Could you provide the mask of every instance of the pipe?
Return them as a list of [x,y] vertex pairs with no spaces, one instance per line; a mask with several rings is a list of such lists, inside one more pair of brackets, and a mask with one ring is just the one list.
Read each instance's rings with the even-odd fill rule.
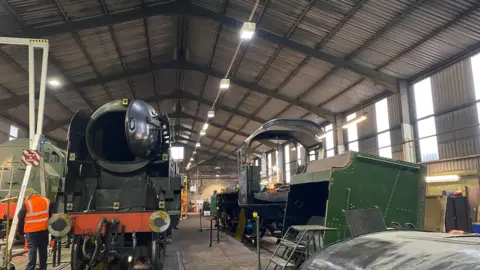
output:
[[91,204],[93,200],[94,196],[92,195],[89,200],[87,207],[87,210],[86,208],[85,212],[89,212],[90,210]]
[[84,239],[82,246],[82,254],[84,258],[84,259],[89,260],[91,259],[91,257],[88,253],[87,255],[86,248],[86,244],[89,240],[90,242],[90,238],[86,238],[88,239]]
[[111,245],[114,246],[116,238],[117,238],[118,234],[118,229],[119,221],[118,219],[114,219],[111,221],[112,229],[113,231],[114,229],[114,234],[112,238]]
[[101,241],[101,231],[103,227],[104,223],[106,226],[107,222],[107,221],[105,217],[104,218],[103,216],[98,225],[97,231],[95,236],[95,240],[97,241],[94,241],[95,245],[95,248],[93,253],[92,254],[89,264],[88,269],[91,269],[92,267],[98,252],[99,248],[100,245],[104,245],[103,244]]

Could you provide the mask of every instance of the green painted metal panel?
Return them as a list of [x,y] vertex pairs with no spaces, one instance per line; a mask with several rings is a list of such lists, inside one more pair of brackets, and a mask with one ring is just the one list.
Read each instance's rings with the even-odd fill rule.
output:
[[332,168],[326,222],[326,226],[338,228],[339,232],[326,232],[325,243],[332,243],[350,236],[350,232],[345,217],[345,210],[376,208],[381,208],[387,226],[394,222],[400,223],[404,228],[408,223],[414,224],[417,229],[423,229],[425,188],[424,175],[425,171],[423,166],[415,164],[392,160],[364,154],[354,153],[350,166],[343,168]]
[[210,205],[211,216],[215,216],[217,211],[217,195],[213,195],[212,197],[211,195],[211,207]]

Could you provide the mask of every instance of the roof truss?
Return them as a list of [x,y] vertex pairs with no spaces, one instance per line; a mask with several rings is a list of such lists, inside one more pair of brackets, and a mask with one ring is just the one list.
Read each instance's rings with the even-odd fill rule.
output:
[[[126,22],[134,20],[138,20],[159,15],[171,14],[185,16],[196,16],[209,18],[225,26],[236,28],[243,23],[220,13],[218,13],[207,9],[186,1],[177,1],[164,4],[151,6],[92,18],[56,25],[33,28],[28,27],[25,31],[38,37],[42,37],[78,31]],[[350,70],[370,79],[392,91],[397,92],[397,78],[393,76],[346,60],[341,58],[315,49],[294,41],[290,39],[261,29],[256,29],[256,37],[291,49],[312,57],[332,64],[338,67]],[[13,33],[21,37],[23,33]]]
[[[210,68],[197,65],[189,62],[179,61],[172,61],[164,63],[151,65],[151,67],[132,70],[126,72],[122,72],[111,75],[83,81],[75,84],[75,87],[89,87],[89,86],[106,84],[108,82],[122,79],[143,74],[150,73],[157,70],[172,69],[198,71],[210,76],[220,79],[224,77],[221,73]],[[334,121],[334,114],[331,112],[320,107],[307,104],[297,99],[291,98],[281,93],[275,92],[261,86],[254,84],[235,78],[231,78],[231,82],[235,84],[253,91],[275,99],[281,100],[287,103],[296,105],[325,119],[330,121]],[[7,110],[28,103],[28,95],[22,95],[2,100],[0,100],[0,111]],[[264,120],[257,119],[252,121],[263,122]],[[222,105],[218,103],[217,107],[222,107]]]

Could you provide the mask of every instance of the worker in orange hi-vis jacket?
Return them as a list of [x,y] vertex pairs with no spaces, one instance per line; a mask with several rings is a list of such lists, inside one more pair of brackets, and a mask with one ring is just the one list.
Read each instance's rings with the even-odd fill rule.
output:
[[25,191],[25,201],[20,210],[18,218],[19,222],[19,230],[23,230],[28,248],[28,257],[29,261],[26,270],[35,270],[36,265],[37,251],[39,255],[39,269],[43,270],[47,269],[47,253],[49,237],[48,228],[48,221],[52,214],[53,210],[53,206],[48,199],[41,196],[33,189],[30,188]]

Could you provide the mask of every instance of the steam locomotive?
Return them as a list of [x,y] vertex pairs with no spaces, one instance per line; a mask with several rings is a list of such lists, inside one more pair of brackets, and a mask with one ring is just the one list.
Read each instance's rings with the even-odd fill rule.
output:
[[174,133],[166,114],[158,114],[152,106],[140,100],[123,99],[107,103],[93,113],[83,110],[76,113],[71,120],[68,135],[67,160],[64,178],[55,201],[56,214],[49,220],[49,231],[55,237],[63,237],[70,234],[73,238],[71,261],[71,269],[90,269],[98,265],[108,264],[108,269],[163,269],[166,244],[170,241],[170,231],[179,223],[181,201],[180,196],[182,182],[177,166],[170,157],[170,147]]

